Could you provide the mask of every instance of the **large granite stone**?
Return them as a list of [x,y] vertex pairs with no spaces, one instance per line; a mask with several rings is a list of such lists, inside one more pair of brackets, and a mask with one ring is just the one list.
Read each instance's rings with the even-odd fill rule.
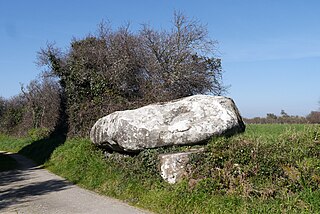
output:
[[230,135],[245,131],[245,126],[237,108],[232,99],[220,96],[198,95],[188,97],[168,102],[149,105],[137,109],[115,112],[102,118],[97,121],[91,130],[90,137],[94,144],[117,151],[137,152],[149,148],[163,147],[175,145],[192,145],[201,143],[215,136]]

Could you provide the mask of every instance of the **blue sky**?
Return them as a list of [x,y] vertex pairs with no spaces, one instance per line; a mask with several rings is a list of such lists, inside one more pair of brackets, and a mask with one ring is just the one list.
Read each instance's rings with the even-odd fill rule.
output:
[[27,84],[30,80],[35,79],[42,70],[35,65],[37,51],[48,42],[56,42],[58,47],[67,48],[73,37],[81,38],[90,33],[94,33],[100,20],[110,20],[115,28],[130,21],[132,31],[138,30],[143,23],[148,23],[156,28],[166,29],[170,27],[174,10],[182,11],[187,16],[196,18],[208,26],[210,37],[219,42],[217,55],[222,58],[225,84],[231,85],[227,96],[232,97],[245,117],[264,116],[268,113],[279,114],[282,109],[293,115],[307,115],[310,111],[319,109],[320,93],[320,1],[314,0],[202,0],[195,1],[183,0],[158,0],[112,1],[104,0],[73,1],[57,0],[53,1],[45,0],[2,0],[0,6],[0,96],[7,98],[20,93],[20,83]]

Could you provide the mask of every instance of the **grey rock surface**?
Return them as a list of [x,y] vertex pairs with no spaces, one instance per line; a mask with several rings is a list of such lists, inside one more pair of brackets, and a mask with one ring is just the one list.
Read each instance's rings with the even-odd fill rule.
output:
[[94,144],[103,147],[117,151],[137,152],[149,148],[153,148],[177,145],[192,145],[200,143],[209,139],[214,136],[229,135],[245,131],[245,126],[239,112],[235,104],[232,99],[220,96],[198,95],[188,97],[168,102],[149,105],[134,110],[118,111],[99,119],[92,128],[90,133],[90,137]]
[[201,149],[190,150],[192,151],[165,154],[161,154],[159,155],[160,165],[160,174],[162,178],[166,181],[171,184],[174,184],[178,182],[183,178],[186,173],[186,167],[189,162],[189,157],[191,154],[203,152],[205,150]]

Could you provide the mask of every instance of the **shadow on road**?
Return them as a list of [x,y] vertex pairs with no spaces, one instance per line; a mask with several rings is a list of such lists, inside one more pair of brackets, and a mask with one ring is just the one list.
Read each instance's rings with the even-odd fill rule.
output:
[[34,142],[28,145],[21,149],[18,153],[26,156],[29,157],[34,160],[37,164],[41,165],[45,163],[50,157],[54,150],[59,146],[63,144],[66,140],[66,135],[62,133],[63,134],[58,134],[52,135],[47,138],[42,139]]
[[8,154],[5,152],[0,152],[0,172],[11,170],[17,168],[17,164],[18,165],[16,161],[12,156],[12,154]]
[[[56,148],[65,143],[68,130],[67,115],[65,111],[65,101],[60,102],[61,108],[58,122],[53,132],[46,138],[35,141],[21,149],[17,154],[6,154],[15,159],[18,164],[16,169],[7,171],[0,172],[0,211],[12,205],[17,206],[22,205],[22,203],[34,200],[37,196],[44,195],[70,188],[73,184],[69,182],[55,178],[45,177],[41,174],[40,166],[47,161]],[[31,158],[33,161],[24,157],[25,156]]]
[[12,183],[21,181],[25,180],[27,175],[28,175],[27,170],[37,166],[36,165],[33,161],[32,161],[20,155],[14,154],[15,153],[4,152],[0,152],[1,155],[5,157],[9,157],[9,158],[14,160],[15,164],[14,168],[13,168],[6,170],[0,172],[0,193],[2,193],[1,190],[7,185],[11,185]]
[[[21,176],[21,171],[19,170],[12,170],[8,171],[0,172],[0,187],[8,185],[14,182],[16,182],[20,181],[25,180],[25,178]],[[1,191],[0,189],[0,193],[1,195]]]
[[[21,203],[27,202],[33,199],[34,197],[50,193],[56,191],[60,191],[66,189],[71,186],[71,184],[65,181],[53,179],[53,180],[42,181],[40,182],[29,183],[25,185],[18,186],[14,188],[7,188],[4,190],[0,190],[0,210],[12,205],[18,206]],[[12,171],[11,170],[12,174],[7,175],[6,180],[16,180],[12,177],[16,176],[16,172]],[[1,178],[2,180],[2,176],[1,174]]]
[[34,197],[51,193],[52,192],[60,191],[68,188],[73,185],[69,182],[65,181],[54,178],[46,177],[40,167],[31,160],[24,157],[18,154],[1,153],[1,154],[10,156],[15,159],[18,164],[17,169],[0,172],[0,211],[12,205],[17,206],[22,203],[27,202],[34,199]]

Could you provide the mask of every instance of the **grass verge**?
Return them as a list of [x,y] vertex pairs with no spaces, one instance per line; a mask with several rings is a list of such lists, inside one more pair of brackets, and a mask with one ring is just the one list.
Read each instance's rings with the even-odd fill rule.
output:
[[17,152],[21,150],[23,148],[33,143],[33,140],[30,138],[18,138],[3,134],[0,134],[0,150],[4,151],[13,152]]
[[[162,180],[158,172],[158,163],[157,158],[160,153],[187,149],[188,147],[146,150],[135,156],[127,156],[114,153],[107,156],[100,150],[94,147],[88,139],[70,139],[55,149],[45,165],[50,170],[81,186],[109,196],[123,200],[133,205],[151,210],[157,213],[320,213],[320,127],[304,125],[249,125],[246,133],[229,138],[216,138],[204,146],[206,152],[192,156],[187,175],[181,183],[174,185],[169,185]],[[30,156],[38,154],[35,152],[29,152]],[[38,146],[30,148],[43,148]]]

